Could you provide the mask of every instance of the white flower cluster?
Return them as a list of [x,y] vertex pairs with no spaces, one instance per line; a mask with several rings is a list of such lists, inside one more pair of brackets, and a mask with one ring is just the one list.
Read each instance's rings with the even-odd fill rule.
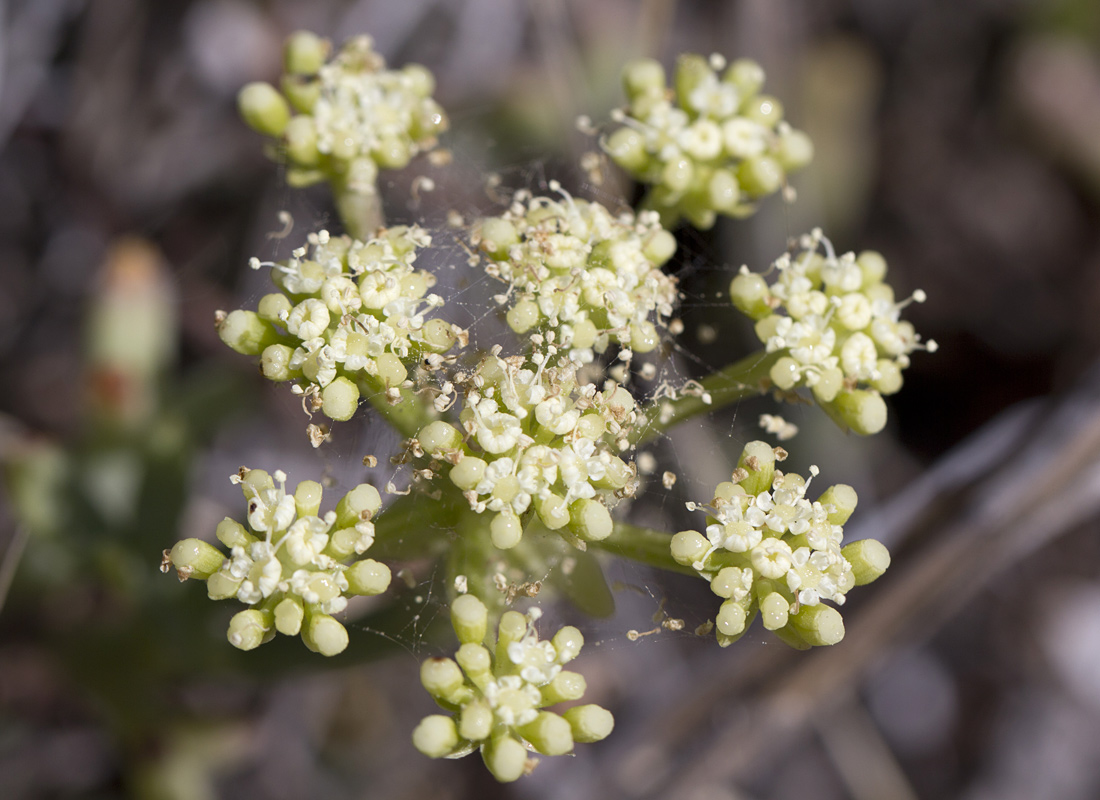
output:
[[627,64],[622,75],[629,103],[626,109],[612,115],[622,126],[603,142],[603,148],[618,164],[642,181],[653,185],[645,204],[660,211],[666,224],[671,227],[683,215],[697,228],[711,228],[719,214],[740,217],[752,214],[754,199],[776,192],[785,182],[787,173],[802,168],[812,159],[813,149],[809,138],[783,121],[783,107],[776,98],[760,93],[765,77],[760,65],[744,58],[727,67],[722,56],[683,55],[677,63],[673,92],[668,89],[664,70],[660,63],[647,58]]
[[382,505],[378,491],[364,483],[342,497],[334,510],[319,516],[323,488],[314,481],[300,482],[292,496],[285,491],[286,474],[244,469],[232,479],[241,485],[248,504],[247,527],[227,517],[217,528],[217,538],[231,550],[227,559],[213,546],[196,539],[183,540],[171,551],[170,558],[182,577],[205,578],[211,599],[235,598],[251,608],[232,617],[228,633],[230,644],[248,651],[271,639],[277,632],[301,636],[308,648],[329,656],[344,651],[348,640],[346,629],[332,616],[346,609],[349,596],[379,594],[389,587],[390,569],[373,559],[360,559],[349,565],[344,562],[369,550],[374,540],[373,516]]
[[326,230],[309,236],[311,252],[299,247],[287,262],[263,264],[252,258],[252,267],[271,266],[273,280],[282,291],[263,296],[256,312],[237,310],[219,320],[219,330],[224,342],[239,352],[260,355],[263,374],[273,381],[296,381],[296,390],[333,420],[347,420],[355,411],[361,392],[391,392],[396,400],[398,388],[408,379],[405,363],[428,353],[443,353],[465,334],[440,318],[427,319],[427,314],[443,305],[441,296],[428,292],[436,280],[431,273],[414,268],[417,250],[430,244],[431,239],[419,226],[387,228],[365,243],[346,236],[331,237]]
[[777,276],[773,283],[743,267],[730,285],[730,298],[736,307],[756,321],[755,331],[769,353],[781,354],[770,371],[771,383],[784,391],[803,386],[811,388],[819,403],[842,405],[871,391],[887,395],[898,391],[902,385],[902,370],[910,365],[910,354],[917,349],[936,350],[935,341],[922,342],[911,323],[900,318],[901,311],[911,302],[924,302],[925,294],[918,290],[908,299],[896,302],[893,290],[884,280],[887,262],[873,250],[836,256],[831,244],[818,229],[800,239],[800,252],[793,256],[785,254],[771,266]]
[[[374,50],[370,36],[358,36],[348,40],[328,63],[326,59],[332,45],[310,33],[300,32],[288,38],[285,54],[286,70],[282,83],[283,96],[268,84],[251,84],[241,95],[241,109],[247,121],[260,132],[280,138],[291,167],[288,179],[293,185],[307,185],[327,178],[359,194],[373,194],[379,168],[401,169],[418,153],[435,147],[438,135],[448,127],[445,112],[431,96],[435,83],[430,71],[415,63],[398,70],[386,70],[384,58]],[[291,117],[287,102],[299,113]]]
[[464,494],[474,512],[494,514],[490,527],[493,544],[502,549],[518,545],[524,526],[533,512],[549,530],[567,529],[583,540],[600,540],[611,534],[612,522],[608,508],[632,490],[635,469],[613,453],[606,440],[618,440],[635,420],[634,400],[628,391],[610,381],[602,392],[594,384],[578,385],[575,364],[564,357],[552,366],[556,348],[547,345],[544,352],[535,352],[530,358],[487,356],[467,383],[459,429],[441,420],[427,425],[417,437],[424,454],[451,464],[449,478]]
[[542,613],[535,607],[525,615],[513,610],[502,614],[495,641],[488,637],[488,613],[483,603],[472,595],[460,595],[452,604],[452,622],[461,645],[454,659],[433,657],[422,665],[421,680],[428,692],[453,715],[431,715],[422,720],[413,733],[414,746],[429,757],[461,757],[479,748],[490,771],[501,782],[515,781],[536,764],[527,754],[532,751],[549,756],[569,754],[577,743],[600,741],[611,732],[614,722],[611,713],[596,705],[575,706],[561,715],[541,709],[562,702],[580,700],[587,686],[582,675],[561,668],[577,656],[583,645],[583,635],[571,625],[560,629],[551,640],[540,640],[534,625]]
[[637,218],[630,211],[615,216],[599,203],[575,200],[552,180],[550,187],[561,194],[562,200],[519,192],[505,215],[481,221],[476,238],[478,245],[494,259],[487,267],[488,273],[509,283],[509,291],[500,299],[510,304],[506,322],[519,334],[540,327],[553,330],[556,343],[570,350],[570,357],[582,364],[592,360],[594,351],[602,354],[612,342],[638,353],[653,351],[659,343],[658,327],[665,327],[679,296],[675,280],[659,269],[675,253],[675,238],[661,227],[656,214],[643,212]]
[[[821,604],[825,600],[842,606],[849,589],[876,578],[890,561],[882,545],[870,539],[842,549],[843,525],[857,505],[855,491],[842,483],[831,487],[814,503],[805,496],[811,482],[796,474],[775,470],[776,451],[761,441],[748,444],[732,481],[718,485],[704,536],[693,530],[677,533],[672,542],[672,557],[708,580],[714,593],[724,600],[716,619],[718,640],[724,647],[743,634],[759,611],[765,627],[796,647],[832,644],[844,636],[843,623],[837,610]],[[811,480],[818,470],[811,466]]]

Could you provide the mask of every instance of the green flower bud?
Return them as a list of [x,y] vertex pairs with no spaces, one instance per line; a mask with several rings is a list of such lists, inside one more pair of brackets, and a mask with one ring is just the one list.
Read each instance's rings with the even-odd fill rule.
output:
[[437,420],[428,424],[417,434],[417,438],[424,452],[430,455],[437,453],[460,450],[462,446],[462,435],[453,425],[441,420]]
[[518,741],[510,737],[501,737],[493,740],[482,748],[483,759],[488,769],[499,782],[506,783],[518,780],[525,772],[527,761],[527,749]]
[[783,107],[779,100],[769,95],[758,95],[743,102],[741,112],[743,116],[769,129],[773,129],[783,117]]
[[541,313],[537,303],[528,299],[519,301],[509,309],[506,315],[506,322],[513,331],[519,334],[525,333],[538,325],[541,319]]
[[283,325],[286,317],[293,308],[294,304],[283,293],[277,292],[265,295],[260,300],[257,307],[257,315],[263,320],[269,323]]
[[840,424],[849,428],[854,432],[861,435],[870,435],[881,431],[885,426],[887,419],[887,408],[881,396],[876,391],[855,389],[850,391],[840,391],[832,402],[824,404],[823,408]]
[[845,630],[842,617],[838,611],[830,606],[820,604],[813,606],[803,606],[798,613],[790,617],[789,625],[795,629],[799,636],[812,646],[825,646],[835,644],[843,639]]
[[603,740],[612,732],[614,725],[614,719],[611,713],[605,709],[595,704],[590,704],[574,707],[566,711],[563,716],[570,725],[574,742],[582,743],[590,743]]
[[492,658],[489,650],[480,644],[468,642],[460,646],[456,654],[456,660],[464,672],[477,682],[481,677],[489,674],[492,667]]
[[891,559],[889,552],[885,546],[876,540],[866,539],[847,544],[841,551],[842,555],[851,565],[855,585],[864,585],[872,582],[882,575],[890,565]]
[[519,236],[514,225],[507,220],[497,217],[490,217],[480,221],[479,228],[481,247],[487,251],[494,259],[503,259],[508,257],[509,248],[519,243]]
[[451,753],[458,746],[458,734],[454,721],[450,716],[440,715],[431,715],[421,720],[411,736],[415,748],[425,755],[431,758],[441,758]]
[[404,66],[401,71],[404,78],[406,87],[416,96],[422,98],[428,98],[434,93],[436,84],[432,73],[423,65],[412,63]]
[[457,464],[453,466],[450,472],[450,479],[458,488],[464,491],[473,490],[482,481],[487,465],[484,460],[473,456],[465,456]]
[[658,229],[646,241],[643,248],[643,254],[656,266],[660,266],[667,262],[675,253],[677,246],[675,237],[668,230]]
[[738,59],[731,64],[724,75],[723,80],[737,87],[741,96],[747,99],[756,95],[763,86],[765,79],[765,73],[762,67],[756,62],[750,59]]
[[563,664],[573,660],[579,653],[583,646],[584,641],[583,636],[579,630],[572,626],[565,626],[558,631],[552,639],[552,643],[560,661]]
[[581,538],[588,541],[599,541],[607,538],[612,533],[613,523],[610,513],[605,505],[596,499],[582,499],[574,502],[569,509],[569,521],[571,530]]
[[731,301],[736,308],[754,320],[760,320],[772,312],[768,303],[771,296],[766,280],[758,273],[744,272],[738,274],[731,282],[729,290]]
[[563,755],[572,751],[574,742],[570,725],[564,718],[552,712],[540,711],[534,721],[519,728],[519,732],[540,753],[548,756]]
[[535,508],[544,525],[551,530],[556,530],[566,525],[570,520],[570,510],[564,499],[552,492],[535,499]]
[[870,381],[870,385],[884,395],[896,394],[902,388],[903,380],[901,369],[895,361],[888,359],[879,359],[876,364],[876,370],[879,376]]
[[359,521],[373,517],[381,507],[381,498],[377,488],[365,483],[358,485],[350,491],[339,501],[335,510],[337,515],[336,526],[341,528],[354,526]]
[[684,110],[694,111],[689,104],[690,94],[704,81],[712,76],[713,72],[704,56],[693,54],[685,54],[678,57],[675,73],[675,86],[678,102]]
[[729,637],[739,636],[745,631],[747,618],[746,611],[740,603],[732,600],[726,600],[721,606],[716,621],[717,630],[722,634]]
[[401,385],[407,379],[408,375],[406,368],[399,358],[392,353],[384,352],[377,357],[376,362],[378,370],[378,378],[384,387],[388,388]]
[[743,161],[738,168],[737,176],[740,187],[750,198],[757,198],[772,194],[782,186],[785,178],[783,170],[778,161],[768,156],[758,156]]
[[499,549],[510,549],[518,545],[522,538],[523,526],[519,517],[513,512],[508,509],[495,515],[490,524],[490,535],[493,545]]
[[771,488],[775,467],[775,454],[773,448],[764,441],[753,441],[746,444],[738,463],[738,467],[744,469],[748,472],[748,476],[742,479],[739,483],[748,495],[756,495]]
[[348,644],[348,634],[346,628],[337,620],[329,615],[321,614],[313,614],[302,632],[302,639],[308,648],[325,656],[334,656],[344,651]]
[[685,566],[691,566],[695,563],[701,561],[711,547],[710,543],[705,536],[692,529],[675,534],[671,540],[671,554],[676,562]]
[[[882,254],[876,251],[867,250],[860,253],[857,257],[856,263],[860,268],[863,275],[863,288],[868,288],[883,281],[887,272],[887,263]],[[894,301],[891,296],[889,302]]]
[[245,310],[234,310],[224,317],[218,319],[216,325],[219,337],[230,348],[244,355],[259,355],[267,346],[276,342],[277,336],[273,328],[254,312]]
[[483,700],[474,700],[463,707],[459,715],[458,732],[462,738],[471,741],[480,741],[488,738],[492,731],[494,716],[491,707]]
[[343,376],[339,376],[322,389],[321,395],[322,403],[322,411],[326,416],[335,421],[345,421],[350,419],[356,412],[360,395],[359,389],[354,382]]
[[430,658],[421,665],[420,677],[422,685],[432,696],[438,699],[453,702],[452,698],[459,694],[464,684],[463,674],[457,663],[448,658]]
[[213,573],[206,581],[208,597],[212,600],[222,600],[231,598],[237,595],[243,579],[235,578],[227,571],[220,571]]
[[685,157],[677,157],[665,163],[661,171],[661,184],[674,195],[679,195],[686,191],[690,186],[695,174],[693,162]]
[[372,596],[384,593],[391,583],[391,571],[385,564],[371,559],[363,559],[352,564],[344,574],[348,582],[347,593],[353,595]]
[[320,162],[321,158],[317,145],[317,133],[315,124],[311,116],[303,115],[297,115],[290,120],[284,132],[284,138],[287,155],[296,166],[303,168],[316,168]]
[[402,140],[398,138],[383,138],[371,152],[372,156],[379,166],[388,169],[400,169],[405,167],[409,162],[411,155],[409,146]]
[[478,644],[484,640],[488,629],[488,612],[486,606],[475,596],[471,594],[465,594],[457,597],[451,604],[451,622],[460,643]]
[[285,635],[296,635],[300,633],[305,614],[302,601],[294,596],[287,596],[276,605],[274,612],[274,622],[276,630]]
[[827,519],[831,525],[845,525],[857,506],[858,500],[857,494],[851,486],[844,484],[837,484],[830,487],[818,498],[818,502],[827,509],[831,506],[833,510],[830,510]]
[[787,599],[777,592],[771,592],[761,600],[759,605],[760,615],[764,626],[767,630],[775,631],[787,625],[788,621],[790,604]]
[[252,650],[268,640],[273,632],[273,621],[271,613],[265,613],[257,609],[247,609],[237,613],[231,620],[227,633],[228,641],[235,647],[242,650]]
[[650,165],[651,158],[647,150],[644,135],[630,127],[621,127],[608,137],[603,144],[604,149],[615,162],[630,172],[641,173]]
[[299,482],[295,490],[294,497],[298,517],[319,516],[319,510],[322,499],[323,489],[320,483],[310,480]]
[[821,370],[812,388],[815,399],[820,403],[828,403],[834,399],[843,386],[844,377],[843,372],[838,368],[834,367]]
[[284,68],[287,73],[295,75],[312,76],[319,73],[331,50],[331,43],[309,31],[301,30],[290,35],[287,39],[284,46]]
[[422,342],[426,348],[432,352],[441,353],[448,351],[455,345],[457,338],[451,324],[440,318],[434,318],[425,322],[422,332]]
[[561,702],[570,702],[580,699],[585,693],[587,685],[583,676],[578,673],[570,671],[562,671],[548,684],[540,688],[544,705],[551,705]]
[[170,555],[171,560],[181,578],[193,578],[204,580],[220,569],[225,560],[223,553],[208,543],[195,538],[189,538],[176,543],[172,549]]
[[278,137],[282,135],[290,119],[290,110],[284,97],[271,85],[263,82],[255,82],[245,86],[238,95],[238,106],[241,116],[250,127],[262,134],[273,137]]
[[813,143],[808,135],[801,131],[792,129],[780,134],[775,155],[782,168],[787,172],[793,172],[803,168],[812,162],[814,151]]
[[663,66],[653,59],[645,58],[629,62],[623,68],[622,75],[624,91],[631,100],[638,96],[663,92],[666,84],[665,72]]

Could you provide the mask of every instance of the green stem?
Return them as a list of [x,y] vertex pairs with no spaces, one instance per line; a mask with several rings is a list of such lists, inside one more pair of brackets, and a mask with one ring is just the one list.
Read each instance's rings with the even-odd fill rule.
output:
[[397,404],[391,404],[383,387],[368,379],[360,381],[361,394],[386,420],[394,428],[405,438],[414,438],[424,426],[436,418],[435,410],[426,403],[422,397],[410,389],[400,388],[401,399]]
[[375,541],[366,556],[383,560],[411,560],[433,556],[444,551],[449,546],[452,533],[462,512],[457,503],[465,503],[464,499],[445,488],[438,500],[434,500],[417,491],[397,499],[383,510],[375,520]]
[[696,576],[696,571],[675,561],[671,554],[671,537],[667,532],[644,528],[616,521],[612,534],[605,540],[590,542],[590,545],[646,565],[660,569]]
[[661,399],[646,405],[642,410],[646,419],[637,423],[628,438],[631,444],[638,445],[648,441],[688,418],[713,411],[746,397],[762,394],[765,390],[762,383],[781,354],[757,351],[701,381],[702,388],[710,396],[710,402],[706,404],[701,396],[687,395],[671,401]]
[[335,205],[346,232],[354,238],[364,242],[374,237],[378,229],[385,227],[385,217],[377,189],[369,193],[364,193],[351,190],[342,180],[332,180],[330,184],[333,194]]

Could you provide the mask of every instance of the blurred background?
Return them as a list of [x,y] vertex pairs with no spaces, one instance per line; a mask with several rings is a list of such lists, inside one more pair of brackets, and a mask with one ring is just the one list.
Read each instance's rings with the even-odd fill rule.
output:
[[[0,797],[279,798],[651,797],[732,800],[739,798],[1091,798],[1100,796],[1100,305],[1100,11],[1094,0],[315,0],[7,0],[0,7],[0,453]],[[825,481],[855,484],[862,501],[846,536],[883,539],[895,554],[892,571],[845,606],[848,637],[835,648],[796,654],[755,629],[729,651],[690,632],[714,610],[706,585],[610,563],[619,610],[598,622],[559,610],[589,638],[581,663],[591,698],[616,712],[615,735],[499,788],[476,760],[431,763],[413,752],[408,735],[432,705],[416,679],[418,659],[451,646],[431,631],[438,609],[429,572],[412,574],[392,605],[350,621],[353,647],[325,663],[291,640],[241,655],[224,642],[228,609],[158,571],[162,550],[241,511],[240,495],[225,479],[242,463],[345,484],[362,479],[361,456],[394,446],[367,413],[340,428],[339,440],[314,452],[305,441],[300,407],[216,339],[213,311],[253,304],[265,288],[246,260],[284,255],[309,229],[338,224],[324,191],[290,191],[234,108],[240,85],[279,77],[281,39],[303,26],[338,40],[367,31],[390,63],[423,62],[438,76],[437,100],[451,113],[450,168],[416,163],[384,184],[389,218],[440,227],[452,208],[470,219],[493,205],[484,180],[544,190],[549,177],[609,205],[632,201],[635,190],[611,169],[595,177],[573,166],[596,145],[574,127],[579,113],[600,124],[622,99],[617,74],[625,59],[650,54],[670,66],[681,51],[756,57],[792,123],[814,138],[816,163],[793,179],[797,203],[771,198],[752,219],[679,235],[685,348],[661,366],[679,377],[700,377],[754,348],[720,296],[740,263],[761,271],[798,234],[820,224],[841,250],[880,249],[900,296],[921,287],[930,299],[906,314],[941,350],[915,356],[886,432],[870,440],[842,435],[812,406],[782,410],[803,432],[791,446],[795,469],[819,463]],[[672,491],[648,484],[632,512],[674,530],[691,524],[682,501],[707,499],[770,404],[745,403],[656,443],[652,454],[680,477]],[[679,634],[659,628],[667,616],[686,620]],[[437,190],[409,194],[424,174]],[[433,258],[462,260],[453,244]],[[474,342],[491,345],[488,322]],[[295,225],[282,239],[284,209]],[[485,314],[466,299],[471,321]]]

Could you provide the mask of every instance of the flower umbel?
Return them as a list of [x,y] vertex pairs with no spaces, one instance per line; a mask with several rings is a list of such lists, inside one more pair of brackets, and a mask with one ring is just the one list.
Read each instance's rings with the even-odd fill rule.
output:
[[[333,237],[323,230],[308,237],[309,247],[298,248],[286,262],[268,263],[279,291],[262,297],[256,311],[237,310],[218,318],[219,335],[228,346],[246,355],[260,355],[263,374],[272,381],[294,381],[296,391],[308,401],[307,411],[320,410],[332,420],[348,420],[354,413],[361,394],[385,392],[400,400],[398,390],[408,378],[407,365],[427,354],[445,352],[466,335],[459,327],[428,315],[445,304],[440,296],[429,291],[435,283],[434,274],[414,268],[418,249],[429,246],[432,238],[419,227],[398,226],[380,231],[376,237],[364,242],[345,236]],[[264,266],[258,259],[252,259],[253,268]]]
[[660,212],[664,223],[670,228],[683,216],[699,229],[711,228],[719,214],[742,218],[754,212],[754,200],[775,192],[784,184],[787,174],[803,167],[812,159],[813,148],[808,136],[783,122],[783,107],[777,98],[760,93],[766,76],[758,63],[742,58],[727,67],[722,57],[687,54],[678,59],[672,88],[667,87],[664,69],[660,63],[648,58],[630,63],[623,69],[623,82],[629,105],[612,116],[623,125],[603,142],[603,147],[613,160],[639,180],[653,185],[644,203]]
[[513,610],[503,613],[494,639],[489,629],[487,608],[477,597],[468,594],[457,597],[451,607],[451,621],[461,645],[453,658],[432,658],[421,666],[421,684],[449,714],[424,717],[413,733],[413,744],[423,753],[434,758],[458,758],[478,749],[491,773],[501,782],[515,781],[538,763],[528,755],[532,751],[549,757],[572,752],[575,743],[599,742],[611,732],[615,721],[609,711],[597,705],[576,705],[561,715],[543,709],[561,702],[580,700],[587,687],[582,675],[562,668],[579,654],[584,640],[580,632],[571,625],[560,629],[551,640],[540,640],[534,625],[542,614],[536,607],[525,615]]
[[857,505],[856,491],[842,483],[830,487],[813,503],[805,496],[817,467],[811,468],[811,479],[775,470],[776,459],[787,454],[757,440],[746,445],[732,481],[717,486],[704,536],[696,531],[683,531],[672,537],[672,557],[709,581],[713,592],[724,600],[715,621],[718,642],[726,647],[743,634],[759,612],[765,627],[792,646],[803,650],[812,646],[835,644],[844,637],[844,625],[838,610],[824,604],[825,600],[841,606],[852,587],[873,581],[889,566],[889,553],[878,541],[864,540],[842,547],[843,526]]
[[911,352],[922,349],[935,352],[935,341],[922,342],[911,323],[900,319],[901,311],[912,302],[923,302],[926,294],[919,290],[906,300],[897,302],[892,288],[884,280],[887,262],[873,250],[836,256],[830,241],[817,229],[799,240],[800,252],[783,255],[771,266],[777,277],[770,285],[763,276],[743,268],[730,284],[730,297],[735,307],[756,321],[755,332],[769,353],[781,354],[769,373],[773,386],[785,391],[808,386],[819,404],[844,425],[861,434],[875,433],[886,424],[886,408],[880,396],[895,393],[902,387],[902,370],[909,366]]
[[231,645],[248,651],[270,640],[277,633],[300,635],[308,648],[328,656],[344,651],[348,641],[347,630],[334,616],[346,608],[349,596],[381,594],[388,588],[391,576],[388,566],[372,559],[348,560],[363,554],[375,540],[372,518],[382,505],[379,494],[371,485],[361,484],[345,495],[333,510],[319,516],[323,488],[314,481],[299,482],[293,495],[285,491],[286,474],[244,469],[233,479],[241,485],[247,502],[247,527],[227,517],[217,527],[216,536],[231,552],[227,558],[214,546],[196,538],[178,542],[167,555],[182,579],[194,578],[205,580],[212,600],[234,598],[251,607],[233,616],[227,634]]
[[658,328],[664,328],[679,298],[675,280],[659,269],[675,253],[675,238],[661,227],[654,212],[612,214],[599,203],[573,199],[552,180],[551,189],[559,191],[561,200],[519,192],[509,210],[501,216],[482,220],[475,239],[492,260],[485,270],[509,284],[509,290],[502,300],[508,303],[507,323],[520,335],[536,328],[554,330],[554,342],[568,350],[571,358],[585,364],[614,343],[638,353],[651,352],[659,343]]

